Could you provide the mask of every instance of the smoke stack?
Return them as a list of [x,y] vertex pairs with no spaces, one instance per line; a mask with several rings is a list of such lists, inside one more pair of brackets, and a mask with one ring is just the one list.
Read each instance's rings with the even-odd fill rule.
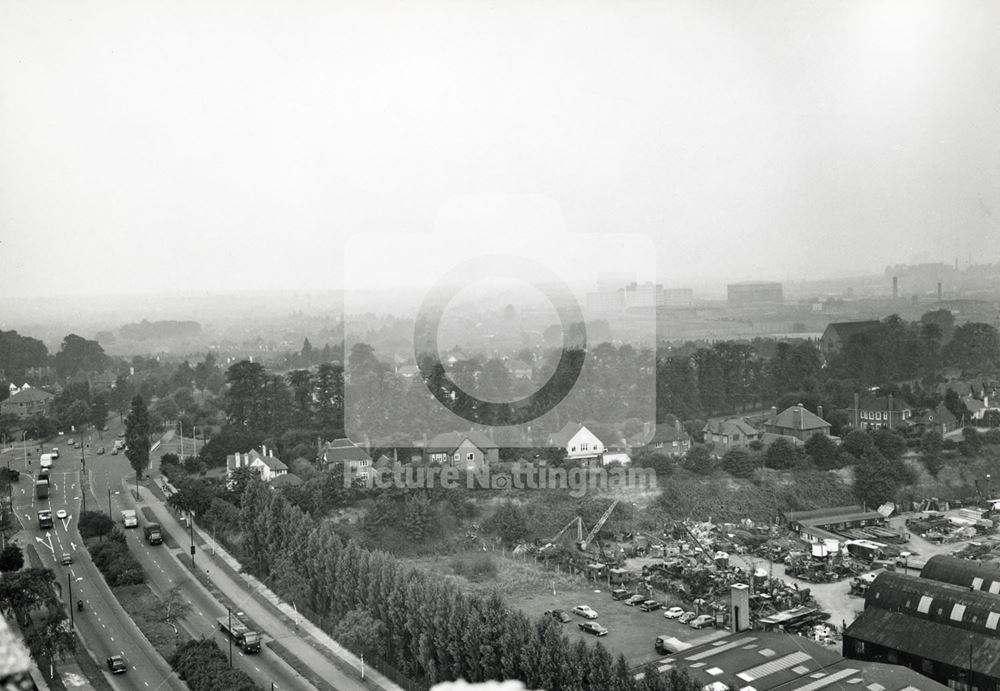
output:
[[675,429],[678,433],[681,429],[681,424],[679,420],[680,419],[675,418],[675,424],[674,422]]
[[823,419],[823,406],[818,404],[817,409],[817,413],[816,413],[819,418]]
[[892,296],[894,300],[898,298],[898,277],[894,276],[892,279],[892,288],[893,294]]
[[941,282],[937,282],[937,298],[939,302],[942,300],[942,286]]
[[267,452],[267,447],[266,445],[262,445],[262,450],[261,455],[265,457],[267,457],[268,453]]

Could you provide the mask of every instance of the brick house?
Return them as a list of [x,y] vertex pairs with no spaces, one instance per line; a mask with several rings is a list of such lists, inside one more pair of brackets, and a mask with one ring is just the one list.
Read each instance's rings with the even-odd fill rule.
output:
[[655,429],[647,432],[649,439],[645,446],[650,449],[669,456],[682,456],[690,450],[692,442],[690,435],[683,429],[679,421],[675,419],[674,424],[658,424]]
[[909,425],[913,414],[912,408],[903,401],[890,395],[882,397],[861,397],[855,393],[853,406],[847,409],[852,426],[856,429],[876,429],[885,428],[893,430]]
[[752,441],[759,441],[764,433],[751,425],[744,419],[732,418],[731,419],[710,421],[705,426],[703,430],[705,443],[713,445],[716,455],[722,455],[732,449],[748,449]]
[[[793,437],[803,442],[807,441],[812,436],[817,433],[826,436],[830,435],[831,425],[820,417],[799,404],[790,407],[778,414],[773,406],[771,416],[764,422],[764,431],[771,434]],[[820,407],[819,412],[823,412]]]
[[371,457],[367,451],[347,438],[339,438],[327,442],[321,447],[320,456],[324,468],[340,467],[346,477],[351,475],[363,479],[368,479],[372,463]]
[[25,418],[37,415],[48,415],[55,396],[48,392],[25,384],[21,389],[0,403],[0,415],[13,415],[20,418]]
[[273,455],[273,449],[269,450],[265,445],[258,451],[252,448],[249,452],[232,454],[227,456],[227,478],[231,477],[234,471],[239,468],[249,468],[258,474],[263,481],[270,482],[276,478],[286,474],[288,470],[287,465]]
[[476,430],[464,433],[452,432],[437,435],[428,442],[425,449],[427,458],[430,462],[473,470],[480,470],[499,462],[499,447],[486,435]]
[[927,411],[913,418],[914,423],[923,427],[925,431],[936,431],[943,435],[959,428],[959,421],[944,404],[939,404],[935,409]]

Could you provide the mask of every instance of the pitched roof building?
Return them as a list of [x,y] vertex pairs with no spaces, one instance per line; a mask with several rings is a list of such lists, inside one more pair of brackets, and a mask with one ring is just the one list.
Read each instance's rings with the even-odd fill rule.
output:
[[884,428],[895,430],[907,425],[913,413],[912,409],[906,402],[890,395],[883,397],[862,397],[855,393],[853,407],[848,408],[848,413],[852,426],[856,429],[877,429]]
[[949,409],[942,404],[940,404],[932,410],[927,410],[913,418],[913,423],[924,427],[925,431],[935,431],[944,434],[959,428],[959,424],[958,419],[953,415]]
[[566,459],[589,463],[599,460],[606,449],[606,443],[584,425],[576,422],[568,422],[557,433],[550,435],[549,446],[566,449]]
[[675,419],[673,424],[664,423],[655,425],[655,430],[648,430],[645,435],[648,439],[643,446],[663,454],[673,456],[680,456],[686,454],[691,448],[692,441],[691,437],[682,427],[679,420]]
[[55,396],[48,392],[25,384],[18,392],[14,393],[0,403],[0,415],[12,415],[22,418],[47,414],[51,406]]
[[270,482],[276,478],[287,473],[288,469],[287,465],[273,455],[273,449],[268,450],[267,446],[262,446],[261,452],[253,449],[245,453],[238,452],[227,456],[227,478],[232,476],[233,472],[239,468],[249,468],[259,474],[260,478],[266,482]]
[[429,461],[470,470],[479,470],[499,462],[499,447],[486,434],[473,430],[468,432],[452,432],[440,434],[431,439],[427,444],[425,450]]
[[879,326],[881,322],[874,320],[867,321],[841,322],[828,324],[820,339],[820,350],[824,357],[828,359],[833,356],[840,353],[843,347],[853,336],[861,334]]
[[832,425],[799,404],[790,407],[779,413],[772,407],[772,413],[764,425],[764,430],[769,433],[797,438],[801,441],[806,441],[813,435],[818,433],[828,436]]
[[720,456],[732,449],[742,449],[749,448],[751,442],[761,439],[762,431],[757,429],[741,418],[731,418],[729,419],[708,421],[703,430],[705,443],[713,445],[714,453]]

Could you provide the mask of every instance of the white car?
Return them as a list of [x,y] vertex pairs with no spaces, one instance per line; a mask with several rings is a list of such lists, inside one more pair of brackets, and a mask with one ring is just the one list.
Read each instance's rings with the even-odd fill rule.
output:
[[67,511],[64,509],[60,509],[56,511],[56,517],[59,519],[66,519],[67,517]]
[[588,606],[584,605],[578,605],[573,608],[572,611],[575,614],[583,617],[587,619],[596,619],[598,616],[597,612]]
[[685,612],[682,608],[674,606],[669,608],[664,611],[663,616],[669,619],[676,619],[682,616]]

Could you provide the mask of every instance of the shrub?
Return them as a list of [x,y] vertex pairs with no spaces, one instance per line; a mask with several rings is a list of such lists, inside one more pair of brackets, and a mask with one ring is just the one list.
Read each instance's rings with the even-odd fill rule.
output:
[[455,574],[462,576],[473,582],[478,582],[494,579],[499,571],[496,561],[492,554],[486,553],[478,553],[470,556],[458,557],[451,560],[451,567]]
[[226,689],[230,691],[258,691],[258,688],[247,674],[240,670],[229,668],[228,659],[215,642],[209,639],[197,641],[192,640],[180,646],[168,660],[171,666],[192,691],[214,691],[218,689]]
[[124,540],[124,536],[119,530],[115,530],[110,533],[108,541],[88,546],[92,560],[110,586],[133,585],[144,583],[144,572],[141,565],[132,554]]

